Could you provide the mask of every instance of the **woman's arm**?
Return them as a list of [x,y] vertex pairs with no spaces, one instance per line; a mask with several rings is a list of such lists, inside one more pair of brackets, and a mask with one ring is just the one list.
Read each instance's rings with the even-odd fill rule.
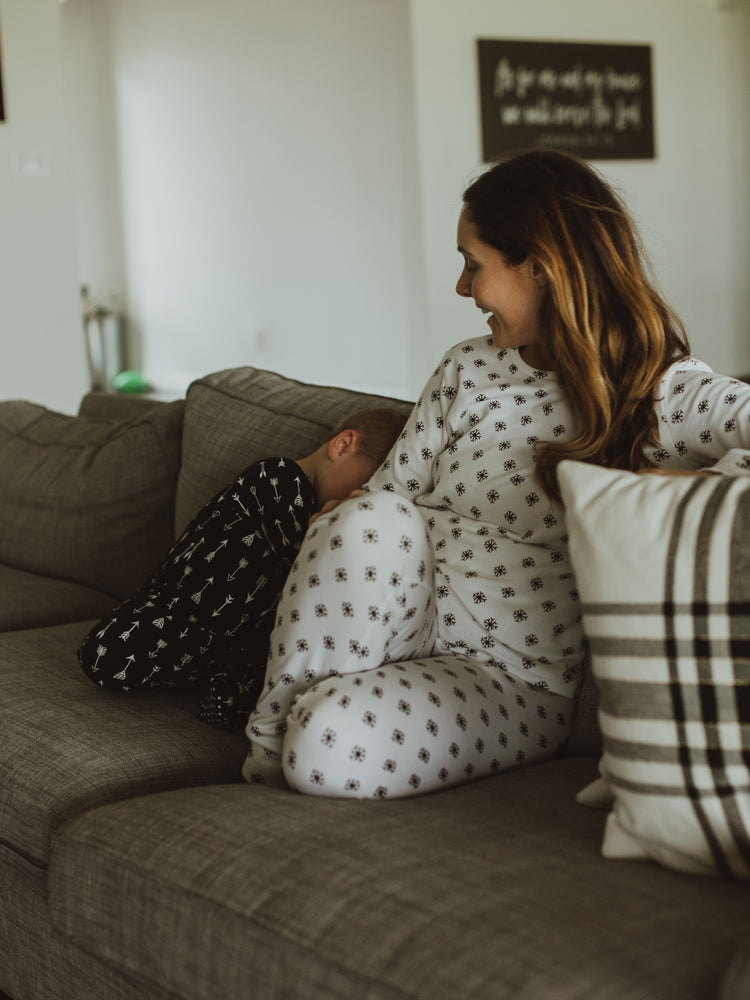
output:
[[660,445],[648,453],[658,468],[678,468],[696,470],[712,466],[733,449],[750,450],[750,385],[729,377],[716,374],[700,363],[688,362],[684,366],[678,365],[669,371],[662,384],[661,395],[656,404],[659,422]]
[[367,484],[368,491],[384,490],[398,493],[413,501],[432,492],[435,485],[438,459],[456,436],[452,431],[451,411],[457,395],[464,366],[461,360],[463,344],[459,344],[445,354],[440,363],[428,380],[408,419],[403,431],[395,443],[386,459]]

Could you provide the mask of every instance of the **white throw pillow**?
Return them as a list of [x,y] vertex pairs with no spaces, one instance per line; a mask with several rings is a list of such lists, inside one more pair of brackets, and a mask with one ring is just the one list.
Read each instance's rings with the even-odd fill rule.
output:
[[590,643],[604,749],[600,770],[604,781],[583,791],[578,801],[610,807],[601,853],[607,858],[650,858],[682,871],[750,878],[750,476],[739,474],[743,462],[734,457],[727,470],[738,474],[679,477],[640,475],[568,461],[560,464],[559,478],[569,531],[571,556],[581,597],[585,630]]

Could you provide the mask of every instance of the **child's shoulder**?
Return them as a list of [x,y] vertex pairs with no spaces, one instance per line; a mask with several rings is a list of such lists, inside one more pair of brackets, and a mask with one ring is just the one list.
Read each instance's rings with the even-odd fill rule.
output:
[[241,474],[245,479],[265,480],[270,478],[288,480],[293,480],[297,478],[306,478],[304,473],[296,461],[284,456],[267,456],[248,465]]

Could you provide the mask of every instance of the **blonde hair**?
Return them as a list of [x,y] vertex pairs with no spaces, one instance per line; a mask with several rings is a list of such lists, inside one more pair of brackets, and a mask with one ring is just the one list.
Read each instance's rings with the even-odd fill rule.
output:
[[365,408],[349,415],[339,422],[330,434],[329,440],[345,430],[356,430],[359,436],[358,451],[367,455],[379,463],[385,460],[391,448],[403,430],[408,415],[394,408]]
[[619,197],[591,166],[568,153],[539,149],[505,157],[472,183],[464,193],[464,205],[482,240],[501,251],[509,265],[517,266],[528,259],[537,264],[549,284],[543,311],[544,343],[554,359],[556,375],[564,389],[575,420],[574,438],[567,442],[541,442],[537,450],[537,473],[547,494],[559,500],[555,468],[565,458],[634,471],[649,464],[643,449],[657,443],[657,421],[654,404],[659,382],[669,365],[690,353],[683,324],[654,287],[635,226]]

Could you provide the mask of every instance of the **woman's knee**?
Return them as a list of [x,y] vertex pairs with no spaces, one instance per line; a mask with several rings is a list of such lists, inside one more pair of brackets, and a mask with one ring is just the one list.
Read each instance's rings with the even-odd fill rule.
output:
[[[348,549],[352,546],[374,552],[384,539],[395,539],[397,550],[408,553],[416,546],[420,548],[424,542],[429,548],[429,541],[424,523],[417,509],[408,501],[395,494],[384,491],[350,499],[328,514],[321,517],[306,536],[305,547],[315,547],[323,540],[332,552]],[[403,538],[409,539],[408,544],[403,544]]]
[[445,788],[547,758],[556,752],[565,733],[568,700],[542,692],[531,692],[491,669],[454,656],[440,656],[381,666],[372,670],[320,682],[296,700],[288,719],[281,760],[287,782],[299,792],[323,795],[385,798],[406,796]]
[[333,718],[334,699],[342,701],[340,678],[331,677],[308,690],[297,698],[287,719],[281,755],[282,769],[287,782],[291,788],[303,793],[336,796],[356,794],[356,789],[340,778],[342,763],[338,758],[344,749],[344,736],[339,730],[340,720]]
[[287,723],[281,762],[289,785],[299,791],[319,795],[385,798],[407,796],[446,787],[478,777],[490,769],[489,754],[485,768],[481,759],[484,753],[476,733],[466,732],[465,706],[456,693],[452,669],[446,677],[443,658],[428,658],[400,663],[389,664],[361,673],[331,678],[316,685],[295,702]]

